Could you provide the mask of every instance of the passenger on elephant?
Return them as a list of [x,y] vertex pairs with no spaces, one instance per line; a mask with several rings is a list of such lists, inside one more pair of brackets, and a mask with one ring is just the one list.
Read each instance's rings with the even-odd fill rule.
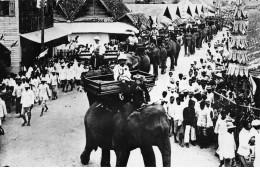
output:
[[96,36],[94,39],[95,42],[90,50],[91,54],[92,52],[91,60],[90,58],[92,67],[94,70],[100,69],[99,68],[102,64],[102,58],[106,50],[104,46],[100,44],[100,40],[99,36]]
[[174,27],[172,23],[171,22],[167,28],[168,32],[174,32]]
[[153,40],[154,40],[156,45],[157,45],[157,37],[159,36],[159,32],[156,27],[158,25],[154,24],[152,25],[152,29],[149,36],[150,36],[150,41]]
[[131,52],[135,52],[136,45],[138,42],[138,38],[136,37],[134,32],[131,32],[127,40],[128,48],[128,50],[126,51]]
[[[136,90],[134,92],[134,96],[140,96],[135,98],[137,102],[136,102],[139,107],[140,107],[144,104],[149,104],[150,100],[151,101],[148,89],[147,88],[145,82],[146,81],[145,77],[138,74],[134,76],[133,77],[134,81],[135,80],[137,87],[136,85]],[[134,101],[135,103],[135,100]]]

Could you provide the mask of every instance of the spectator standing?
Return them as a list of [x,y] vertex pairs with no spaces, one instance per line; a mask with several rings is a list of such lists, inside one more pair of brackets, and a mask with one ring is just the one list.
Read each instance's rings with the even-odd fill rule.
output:
[[194,126],[196,122],[195,119],[195,110],[194,105],[195,107],[195,102],[193,100],[189,100],[188,105],[188,107],[184,108],[183,113],[183,122],[185,129],[184,142],[186,147],[189,148],[189,144],[191,139],[191,142],[193,145],[196,140],[195,130]]
[[[25,89],[22,94],[21,98],[22,110],[22,114],[21,114],[24,121],[25,122],[21,125],[24,126],[26,125],[26,122],[28,127],[29,125],[30,127],[31,115],[31,110],[33,106],[34,102],[34,94],[32,90],[30,88],[29,84],[25,84],[24,89],[25,87]],[[28,117],[28,124],[26,118],[26,113]]]

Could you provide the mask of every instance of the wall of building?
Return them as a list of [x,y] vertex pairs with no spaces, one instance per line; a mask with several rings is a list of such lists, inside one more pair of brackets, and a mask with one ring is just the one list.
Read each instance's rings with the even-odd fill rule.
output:
[[[3,42],[1,39],[1,43],[8,48],[11,52],[11,64],[10,71],[16,73],[19,71],[21,59],[20,45],[19,28],[19,19],[18,0],[4,0],[6,1],[10,1],[10,3],[14,3],[11,5],[14,5],[14,16],[0,16],[0,35],[4,35],[5,39]],[[16,45],[15,46],[11,48],[11,45],[16,42],[17,41],[18,41]]]

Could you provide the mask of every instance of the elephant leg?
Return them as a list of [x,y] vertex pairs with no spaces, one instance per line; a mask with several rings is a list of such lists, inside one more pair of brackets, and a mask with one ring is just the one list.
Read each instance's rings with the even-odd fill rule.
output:
[[159,147],[158,145],[160,151],[162,155],[163,165],[163,167],[170,167],[171,165],[171,149],[170,138],[167,136],[159,145]]
[[158,80],[158,76],[159,72],[158,74],[159,70],[158,67],[158,63],[154,63],[153,66],[154,73],[156,80]]
[[130,151],[117,151],[116,154],[117,159],[116,162],[116,167],[126,167],[127,165],[130,153]]
[[184,48],[185,56],[187,56],[187,46],[188,45],[184,44]]
[[93,149],[91,148],[93,147],[87,146],[86,146],[84,151],[83,152],[80,157],[81,161],[81,162],[83,165],[87,165],[88,164],[90,159],[90,155]]
[[174,71],[175,69],[175,60],[174,62],[175,58],[174,54],[171,54],[170,56],[171,62],[170,71]]
[[102,149],[102,154],[101,163],[101,167],[111,167],[110,162],[110,150],[104,149]]
[[145,167],[156,167],[156,161],[154,152],[152,146],[148,146],[150,147],[143,147],[142,146],[141,151],[143,158]]

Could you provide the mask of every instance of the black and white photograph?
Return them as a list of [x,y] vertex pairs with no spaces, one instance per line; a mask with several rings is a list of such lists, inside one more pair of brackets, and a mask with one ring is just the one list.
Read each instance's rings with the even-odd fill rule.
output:
[[183,168],[216,167],[260,167],[260,0],[50,0],[0,0],[0,167],[50,167],[178,167]]

